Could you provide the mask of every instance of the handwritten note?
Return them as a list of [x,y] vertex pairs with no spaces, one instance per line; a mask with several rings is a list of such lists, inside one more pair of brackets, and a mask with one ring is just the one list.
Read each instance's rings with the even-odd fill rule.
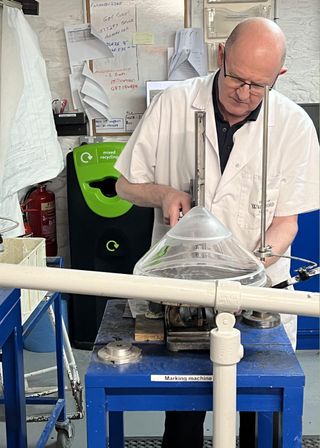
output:
[[128,44],[132,44],[132,34],[136,31],[135,8],[130,1],[105,1],[103,2],[95,0],[91,0],[91,32],[109,46],[111,42],[123,40],[128,42]]
[[126,132],[133,132],[141,118],[143,114],[138,112],[127,112],[125,118]]
[[133,45],[128,41],[130,40],[121,39],[119,40],[115,40],[111,42],[108,42],[108,47],[110,51],[111,51],[113,55],[116,55],[125,51],[128,49],[135,48],[135,45]]
[[108,58],[101,60],[95,60],[93,64],[93,71],[96,79],[105,86],[107,92],[128,92],[137,90],[139,86],[138,83],[137,61],[135,49],[128,49],[127,51],[114,56],[113,58]]

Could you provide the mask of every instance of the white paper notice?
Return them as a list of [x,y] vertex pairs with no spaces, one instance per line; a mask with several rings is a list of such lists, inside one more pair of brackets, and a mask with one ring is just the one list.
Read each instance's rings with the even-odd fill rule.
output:
[[104,118],[110,120],[112,117],[110,113],[108,97],[104,88],[101,83],[92,72],[89,67],[85,61],[82,71],[82,76],[84,80],[79,95],[84,108],[86,113],[89,120],[97,118]]
[[84,102],[90,106],[95,109],[108,120],[112,118],[108,106],[93,98],[88,96],[84,96],[83,99]]
[[109,107],[109,101],[105,92],[97,83],[88,78],[86,78],[82,87],[81,92],[84,95],[89,96],[98,101]]
[[202,30],[199,28],[186,28],[179,30],[176,34],[174,54],[171,56],[168,74],[168,80],[182,80],[197,76],[202,76],[207,74],[207,60],[205,47],[203,39]]
[[85,79],[86,78],[82,75],[81,71],[75,71],[75,72],[69,75],[69,80],[74,110],[83,111],[83,107],[80,95],[80,92]]
[[71,71],[73,66],[82,65],[83,61],[87,60],[112,57],[112,53],[107,46],[93,35],[91,33],[91,29],[90,24],[79,24],[81,25],[67,26],[65,28],[65,33]]

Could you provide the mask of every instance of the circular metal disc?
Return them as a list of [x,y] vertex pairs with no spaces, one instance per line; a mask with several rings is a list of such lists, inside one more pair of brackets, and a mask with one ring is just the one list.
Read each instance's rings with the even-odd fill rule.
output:
[[121,341],[114,341],[109,343],[105,346],[100,349],[97,354],[100,360],[107,363],[116,364],[124,364],[132,362],[137,360],[141,355],[141,349],[127,342]]

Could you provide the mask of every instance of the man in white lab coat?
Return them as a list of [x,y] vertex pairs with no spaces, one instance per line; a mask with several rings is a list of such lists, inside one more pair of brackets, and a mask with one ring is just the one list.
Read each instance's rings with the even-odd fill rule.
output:
[[[178,221],[180,209],[185,215],[191,207],[191,199],[188,191],[190,179],[194,178],[195,166],[195,110],[206,110],[206,164],[205,205],[233,234],[246,249],[253,251],[259,246],[260,234],[261,182],[263,119],[261,108],[265,86],[273,87],[278,77],[286,72],[284,65],[286,49],[285,37],[279,27],[272,21],[260,18],[246,19],[234,29],[225,45],[221,44],[218,51],[218,72],[206,77],[192,79],[170,88],[155,97],[115,165],[122,175],[115,186],[119,195],[137,205],[155,207],[153,240],[157,241]],[[266,243],[272,246],[273,254],[288,254],[298,228],[297,214],[318,209],[319,147],[316,132],[311,120],[301,108],[287,98],[272,89],[269,96],[269,134],[266,215]],[[163,448],[200,448],[203,444],[202,427],[205,413],[188,413],[193,415],[187,421],[184,413],[167,413]],[[290,264],[287,258],[270,257],[264,262],[273,285],[288,278]],[[282,315],[283,322],[294,346],[296,336],[296,318]]]

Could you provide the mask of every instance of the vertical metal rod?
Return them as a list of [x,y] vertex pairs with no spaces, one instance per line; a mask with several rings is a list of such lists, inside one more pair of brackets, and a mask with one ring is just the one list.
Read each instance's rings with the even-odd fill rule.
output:
[[195,114],[195,179],[195,189],[194,193],[195,197],[195,205],[205,207],[205,142],[206,120],[206,112],[202,111],[196,111]]
[[[268,159],[267,161],[268,153],[268,126],[269,104],[269,87],[265,86],[264,92],[263,107],[263,138],[262,161],[262,178],[261,201],[261,241],[260,252],[262,253],[266,251],[265,239],[266,229],[266,201],[267,179],[267,167]],[[261,258],[263,260],[265,259]]]
[[192,27],[192,10],[191,12],[192,5],[192,1],[190,0],[184,0],[184,27],[187,28]]
[[276,24],[279,19],[279,10],[278,1],[276,0],[274,0],[274,22],[275,20]]

